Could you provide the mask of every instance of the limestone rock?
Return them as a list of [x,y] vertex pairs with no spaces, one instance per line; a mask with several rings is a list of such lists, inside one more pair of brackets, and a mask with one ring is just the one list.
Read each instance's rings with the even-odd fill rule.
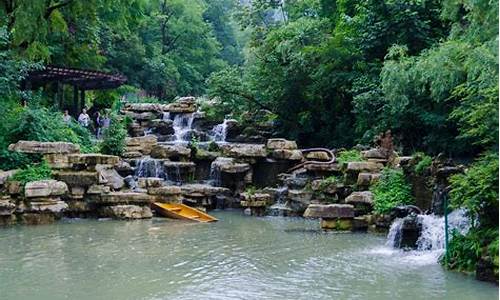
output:
[[264,207],[268,205],[272,204],[272,200],[273,200],[270,194],[266,193],[242,193],[241,196],[242,201],[241,199],[240,205],[243,207]]
[[154,103],[126,103],[123,109],[124,110],[128,110],[138,112],[145,112],[158,111],[160,108],[158,104]]
[[112,193],[102,195],[98,198],[92,200],[91,202],[95,202],[101,204],[144,204],[142,205],[148,204],[152,202],[152,198],[148,195],[144,193],[124,192],[110,192]]
[[247,163],[239,163],[233,158],[222,157],[218,157],[217,159],[212,162],[212,168],[214,168],[222,172],[234,174],[239,173],[244,173],[250,170],[251,168],[249,164]]
[[244,158],[248,157],[253,158],[266,157],[267,153],[264,144],[227,144],[222,146],[223,153],[225,156],[239,158]]
[[24,191],[25,191],[25,197],[28,198],[42,197],[55,196],[60,196],[66,194],[68,191],[68,187],[65,182],[54,180],[41,180],[39,181],[35,181],[26,183]]
[[344,204],[327,204],[329,205],[321,204],[310,204],[305,211],[303,216],[309,218],[322,218],[326,219],[345,218],[354,218],[354,208],[352,205]]
[[331,229],[341,231],[345,231],[352,230],[353,228],[353,219],[321,219],[320,224],[321,228],[327,230]]
[[302,190],[298,190],[290,189],[287,194],[287,198],[293,201],[301,202],[304,203],[308,203],[311,201],[313,193],[310,191]]
[[6,199],[0,199],[0,216],[7,216],[13,214],[16,208],[16,206],[14,202],[9,197]]
[[111,191],[109,186],[103,185],[93,185],[89,187],[87,191],[87,194],[97,194],[99,195],[108,193]]
[[180,195],[181,193],[181,188],[178,186],[171,186],[152,187],[148,188],[148,194],[155,195],[169,196],[176,195]]
[[122,155],[122,157],[127,159],[136,158],[142,157],[143,154],[141,152],[137,151],[133,151],[129,152],[124,152]]
[[346,203],[351,204],[364,204],[373,205],[373,196],[372,192],[368,191],[363,191],[361,192],[354,192],[349,195],[345,200]]
[[383,165],[379,163],[369,162],[349,162],[347,165],[347,172],[357,173],[361,172],[365,172],[378,173],[383,167]]
[[67,159],[70,164],[74,164],[87,166],[106,165],[111,166],[115,166],[119,164],[120,160],[118,156],[109,155],[93,153],[87,154],[76,154],[68,155]]
[[151,152],[151,156],[154,158],[164,159],[171,158],[180,159],[178,158],[189,157],[191,154],[191,149],[185,146],[179,145],[171,145],[157,144],[152,147]]
[[105,181],[108,186],[115,190],[118,190],[124,187],[125,183],[123,179],[118,173],[115,169],[111,169],[103,168],[98,170],[99,174],[100,177],[104,178]]
[[312,172],[317,172],[336,173],[340,173],[341,171],[341,166],[337,163],[328,163],[318,164],[312,163],[310,164],[306,164],[304,167],[307,171]]
[[145,144],[156,144],[158,141],[157,137],[154,135],[144,135],[146,136],[134,137],[130,137],[126,138],[126,146],[141,146]]
[[305,154],[305,158],[310,160],[321,161],[329,161],[330,159],[329,155],[326,152],[322,151],[313,151]]
[[39,154],[48,154],[59,153],[63,154],[78,153],[80,150],[80,146],[72,143],[64,142],[49,142],[29,141],[25,141],[21,140],[14,144],[10,144],[8,148],[11,151],[26,153]]
[[301,151],[299,150],[278,149],[277,149],[271,152],[271,157],[277,159],[286,160],[290,160],[299,161],[303,159],[303,155]]
[[21,182],[17,181],[7,181],[5,185],[6,191],[7,189],[8,194],[13,195],[17,195],[21,193],[22,189]]
[[268,139],[267,142],[266,147],[269,149],[273,150],[280,149],[293,150],[297,149],[297,145],[295,141],[290,141],[285,139],[279,138],[276,138],[272,139]]
[[66,210],[68,207],[67,203],[60,201],[52,199],[45,199],[47,200],[39,201],[30,201],[25,210],[25,212],[44,212],[48,213],[59,214]]
[[102,217],[110,217],[116,219],[143,219],[152,218],[153,215],[149,206],[125,205],[115,205],[111,206],[105,206],[99,208],[99,215]]
[[53,173],[55,178],[66,183],[69,187],[88,187],[94,184],[105,183],[107,182],[100,176],[98,172],[94,171],[57,171]]
[[197,110],[196,101],[195,97],[181,97],[174,102],[167,105],[166,110],[172,113],[192,113],[196,111]]
[[68,154],[60,154],[54,153],[56,154],[45,154],[43,159],[47,162],[51,169],[68,169],[72,167],[73,166],[69,163]]
[[137,183],[140,188],[155,188],[160,187],[164,185],[164,181],[162,178],[154,177],[141,177],[143,178],[138,178],[138,179]]
[[372,148],[372,149],[365,151],[362,154],[365,159],[387,159],[387,154],[386,156],[387,151],[385,151],[379,148]]
[[4,185],[10,177],[14,176],[19,170],[18,169],[14,169],[16,170],[2,171],[0,169],[0,186]]
[[186,196],[190,196],[194,194],[201,194],[205,196],[227,195],[230,194],[230,190],[228,188],[220,187],[216,187],[206,184],[185,184],[181,186],[181,188],[182,194]]

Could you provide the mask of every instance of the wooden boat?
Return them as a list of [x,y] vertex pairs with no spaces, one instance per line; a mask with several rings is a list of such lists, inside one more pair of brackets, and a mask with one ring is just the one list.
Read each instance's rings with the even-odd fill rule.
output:
[[155,202],[152,207],[157,211],[164,216],[177,219],[187,220],[201,222],[213,222],[219,220],[195,208],[182,204],[161,203]]

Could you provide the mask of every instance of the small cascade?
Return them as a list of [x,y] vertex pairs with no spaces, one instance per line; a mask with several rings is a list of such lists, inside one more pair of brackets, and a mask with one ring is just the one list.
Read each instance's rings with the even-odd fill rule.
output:
[[218,160],[214,160],[211,164],[210,169],[209,181],[211,185],[216,186],[221,186],[222,184],[222,176],[220,160],[223,158],[218,158]]
[[136,168],[134,176],[139,177],[151,177],[166,178],[166,173],[165,175],[163,163],[161,160],[154,159],[147,157],[140,160],[139,161]]
[[174,142],[176,142],[176,143],[189,141],[186,136],[191,130],[192,132],[192,127],[194,119],[194,113],[180,113],[182,114],[177,114],[174,116],[173,123],[174,134],[175,138]]
[[223,123],[215,125],[211,131],[211,133],[209,136],[212,141],[219,142],[224,142],[226,141],[227,131],[227,121],[228,120],[224,119]]
[[289,211],[291,211],[291,208],[287,206],[286,196],[288,192],[288,187],[284,186],[282,186],[275,189],[275,203],[271,206],[269,208],[269,215],[274,216],[287,216]]
[[[409,225],[407,224],[415,221],[420,230],[420,234],[416,242],[416,248],[417,252],[428,251],[436,251],[436,258],[440,256],[445,247],[445,229],[444,216],[428,215],[423,215],[411,216],[395,219],[390,228],[387,238],[387,245],[394,248],[399,248],[402,244],[402,240],[405,234],[404,230]],[[450,235],[455,230],[462,234],[466,234],[470,228],[471,225],[464,209],[459,209],[448,214],[448,230]]]
[[173,164],[167,168],[165,175],[166,179],[167,180],[177,184],[182,184],[182,178],[180,170],[180,166],[177,164]]
[[168,112],[164,112],[162,118],[163,122],[164,121],[170,120],[170,112],[166,111]]

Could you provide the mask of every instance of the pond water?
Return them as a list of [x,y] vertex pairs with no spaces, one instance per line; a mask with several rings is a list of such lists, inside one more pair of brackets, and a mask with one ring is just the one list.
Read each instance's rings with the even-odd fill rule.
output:
[[44,226],[19,226],[0,230],[0,299],[257,299],[498,299],[498,287],[457,273],[445,271],[437,264],[432,256],[403,253],[385,247],[386,237],[371,234],[325,233],[318,230],[319,222],[295,218],[266,217],[260,218],[242,216],[240,212],[214,212],[221,221],[211,224],[197,224],[161,219],[126,222],[122,221],[72,220]]

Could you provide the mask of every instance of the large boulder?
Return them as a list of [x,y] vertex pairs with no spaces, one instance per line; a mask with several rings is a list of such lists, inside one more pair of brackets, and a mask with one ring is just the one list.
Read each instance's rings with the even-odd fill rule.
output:
[[25,191],[25,197],[28,198],[46,197],[53,196],[60,196],[65,195],[68,191],[68,187],[65,182],[54,180],[41,180],[39,181],[35,181],[26,183],[24,191]]
[[360,192],[354,192],[349,195],[344,201],[348,204],[354,204],[354,205],[358,204],[362,204],[373,205],[373,193],[369,191],[364,191]]
[[387,154],[387,150],[382,149],[378,148],[373,148],[363,152],[362,154],[365,159],[386,159],[388,158]]
[[144,193],[126,192],[110,192],[112,193],[104,194],[97,198],[93,198],[90,202],[95,202],[99,204],[106,204],[110,205],[123,204],[139,204],[146,205],[151,203],[152,199],[149,195]]
[[285,139],[279,138],[274,138],[272,139],[268,139],[267,141],[266,148],[273,150],[280,149],[294,150],[297,149],[297,145],[295,141],[290,141]]
[[106,185],[110,187],[114,190],[118,190],[124,187],[125,183],[123,177],[121,177],[115,169],[102,168],[98,170],[101,177],[106,181]]
[[19,170],[20,169],[13,169],[15,170],[3,171],[0,170],[0,186],[2,186],[6,183],[9,178],[15,175]]
[[116,219],[143,219],[152,218],[153,215],[149,206],[125,205],[115,205],[109,206],[100,207],[98,211],[101,217],[108,217]]
[[88,187],[95,184],[107,183],[105,179],[96,171],[57,171],[53,173],[55,178],[66,183],[70,187]]
[[29,141],[25,141],[21,140],[16,143],[9,145],[8,150],[12,151],[35,154],[53,154],[57,153],[61,154],[80,153],[80,146],[72,143],[64,142],[49,142]]
[[117,156],[109,155],[94,153],[89,153],[87,154],[73,154],[67,156],[68,163],[75,165],[79,165],[88,167],[91,166],[101,165],[105,165],[113,167],[118,165],[121,159]]
[[157,144],[152,147],[151,152],[151,156],[154,158],[165,159],[169,158],[174,159],[188,158],[191,154],[191,149],[185,146],[181,145],[173,145]]
[[262,158],[267,156],[267,152],[264,144],[227,144],[222,146],[223,154],[228,157],[243,158]]
[[167,105],[166,110],[172,113],[194,113],[197,109],[196,102],[196,98],[194,97],[181,97],[174,102]]
[[383,164],[374,162],[348,162],[346,171],[350,173],[358,173],[363,172],[376,173],[381,172],[379,171],[383,169]]
[[329,161],[330,159],[330,157],[326,152],[322,151],[313,151],[305,154],[305,158],[309,160],[320,161]]
[[332,219],[343,218],[341,219],[350,218],[354,218],[354,208],[352,205],[344,204],[327,204],[329,205],[321,204],[310,204],[305,211],[303,216],[309,218],[315,218]]
[[13,200],[9,197],[4,197],[0,199],[0,216],[7,216],[11,215],[15,212],[16,206]]
[[236,162],[235,158],[219,157],[212,162],[212,169],[215,169],[221,172],[229,173],[233,174],[240,173],[244,173],[250,170],[251,166],[247,163],[242,163]]
[[242,193],[241,196],[241,200],[240,205],[243,207],[264,207],[268,205],[271,205],[273,201],[273,197],[268,193]]
[[299,161],[303,159],[303,155],[301,151],[299,150],[280,149],[276,149],[271,152],[271,157],[275,159],[282,160],[288,160]]

